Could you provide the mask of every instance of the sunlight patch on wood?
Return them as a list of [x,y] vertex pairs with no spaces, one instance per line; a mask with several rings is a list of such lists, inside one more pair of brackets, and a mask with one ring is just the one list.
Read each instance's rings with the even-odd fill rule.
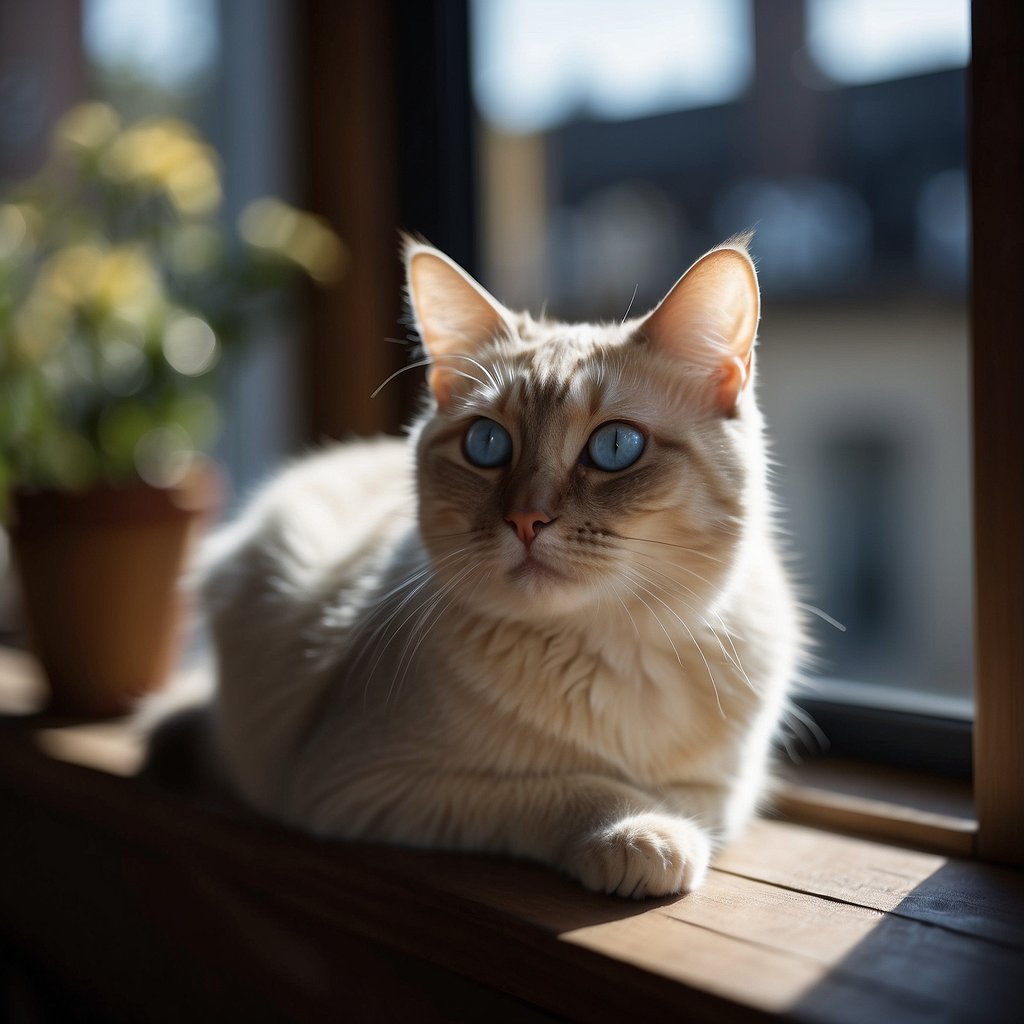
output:
[[146,750],[143,738],[116,721],[91,724],[82,724],[64,728],[59,727],[41,728],[35,732],[35,741],[43,752],[56,760],[79,765],[126,777],[136,775],[142,767]]

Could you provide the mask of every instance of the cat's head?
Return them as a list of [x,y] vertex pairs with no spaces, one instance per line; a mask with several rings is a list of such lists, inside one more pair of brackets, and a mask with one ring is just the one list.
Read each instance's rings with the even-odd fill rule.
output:
[[764,466],[759,415],[753,399],[753,358],[759,311],[758,278],[742,237],[707,253],[686,272],[651,313],[619,324],[541,322],[509,311],[440,251],[409,241],[406,252],[408,288],[415,321],[430,361],[429,383],[434,401],[418,432],[417,457],[420,531],[439,573],[452,587],[508,616],[576,612],[594,603],[713,605],[728,586],[752,518],[762,514]]

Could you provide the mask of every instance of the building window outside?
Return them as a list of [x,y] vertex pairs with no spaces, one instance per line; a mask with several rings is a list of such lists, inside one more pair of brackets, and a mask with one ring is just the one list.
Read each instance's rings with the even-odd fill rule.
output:
[[[764,293],[760,390],[780,467],[777,476],[798,571],[814,601],[848,626],[844,634],[821,622],[816,635],[821,675],[931,695],[958,712],[967,708],[972,673],[969,448],[966,309],[969,223],[965,146],[964,67],[970,50],[967,0],[927,3],[868,0],[738,0],[731,2],[588,4],[586,18],[570,4],[558,5],[564,20],[551,20],[527,0],[477,0],[473,6],[474,87],[481,121],[484,283],[508,303],[564,317],[621,318],[636,288],[633,311],[651,306],[695,257],[727,236],[752,226]],[[709,89],[702,93],[668,71],[699,51]],[[629,83],[616,104],[606,101],[617,83]]]

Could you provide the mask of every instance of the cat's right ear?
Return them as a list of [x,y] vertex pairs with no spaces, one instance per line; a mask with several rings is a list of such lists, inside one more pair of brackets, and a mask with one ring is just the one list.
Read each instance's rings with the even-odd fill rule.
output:
[[749,234],[737,236],[703,256],[680,278],[662,301],[640,324],[640,334],[651,345],[691,366],[700,368],[708,374],[709,395],[714,406],[724,413],[732,411],[751,382],[754,346],[760,313],[760,299],[756,271],[748,250]]
[[440,251],[409,238],[404,241],[407,288],[415,324],[431,362],[428,380],[439,406],[446,405],[460,381],[473,370],[472,360],[483,345],[497,336],[513,332],[511,314],[452,260]]

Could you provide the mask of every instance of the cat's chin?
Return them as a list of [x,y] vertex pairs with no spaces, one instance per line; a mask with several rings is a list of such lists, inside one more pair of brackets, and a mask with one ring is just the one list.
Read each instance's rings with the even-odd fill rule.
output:
[[512,583],[520,585],[541,587],[554,586],[564,586],[574,583],[573,579],[563,571],[550,564],[547,560],[537,557],[530,552],[508,572],[508,578]]
[[508,615],[510,608],[515,607],[524,619],[539,615],[547,616],[577,612],[594,600],[593,587],[573,573],[551,564],[548,560],[528,554],[500,576],[501,581],[494,595],[503,615]]

